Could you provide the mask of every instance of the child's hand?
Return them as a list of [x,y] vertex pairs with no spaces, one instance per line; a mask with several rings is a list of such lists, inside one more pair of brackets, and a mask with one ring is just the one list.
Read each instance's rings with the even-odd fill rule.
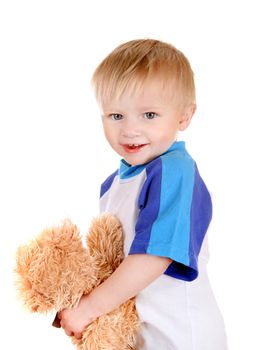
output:
[[65,309],[59,312],[58,316],[60,320],[60,324],[63,329],[68,336],[73,336],[78,339],[81,339],[83,332],[88,325],[94,321],[94,319],[91,315],[91,310],[89,306],[88,299],[88,295],[83,295],[77,307],[70,309]]

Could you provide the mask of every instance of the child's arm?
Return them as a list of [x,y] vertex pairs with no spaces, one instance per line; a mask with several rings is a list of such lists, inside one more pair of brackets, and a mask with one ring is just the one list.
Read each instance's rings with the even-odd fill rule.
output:
[[70,335],[74,334],[77,338],[80,338],[83,331],[90,323],[98,317],[113,310],[126,301],[136,295],[161,275],[168,267],[172,260],[167,258],[143,254],[128,255],[121,264],[115,271],[106,281],[96,288],[89,294],[82,297],[78,306],[73,309],[66,309],[59,313],[59,317],[61,320],[61,325],[64,329],[66,334]]

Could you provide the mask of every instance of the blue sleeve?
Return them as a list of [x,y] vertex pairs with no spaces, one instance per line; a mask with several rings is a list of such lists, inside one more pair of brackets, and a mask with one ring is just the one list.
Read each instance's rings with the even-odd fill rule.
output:
[[164,273],[168,275],[186,281],[193,281],[198,275],[198,257],[204,237],[212,217],[212,205],[209,193],[199,173],[195,162],[189,157],[177,157],[159,157],[147,167],[147,178],[140,193],[138,204],[139,210],[139,214],[135,230],[135,237],[130,250],[129,254],[149,254],[171,258],[173,262]]

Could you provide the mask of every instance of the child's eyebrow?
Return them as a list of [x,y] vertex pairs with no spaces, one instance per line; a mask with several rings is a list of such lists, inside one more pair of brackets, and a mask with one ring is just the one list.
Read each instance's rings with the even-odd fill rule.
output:
[[102,115],[115,114],[123,114],[124,112],[119,110],[118,108],[113,108],[115,109],[110,108],[112,109],[107,109],[102,111],[101,113]]

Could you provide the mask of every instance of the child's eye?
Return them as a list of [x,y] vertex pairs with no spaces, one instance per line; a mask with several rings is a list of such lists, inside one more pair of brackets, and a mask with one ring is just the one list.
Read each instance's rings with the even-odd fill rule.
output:
[[123,116],[120,114],[114,113],[109,115],[112,120],[117,121],[123,119]]
[[145,114],[144,112],[144,117],[147,119],[153,119],[157,117],[157,114],[154,112],[146,112]]

